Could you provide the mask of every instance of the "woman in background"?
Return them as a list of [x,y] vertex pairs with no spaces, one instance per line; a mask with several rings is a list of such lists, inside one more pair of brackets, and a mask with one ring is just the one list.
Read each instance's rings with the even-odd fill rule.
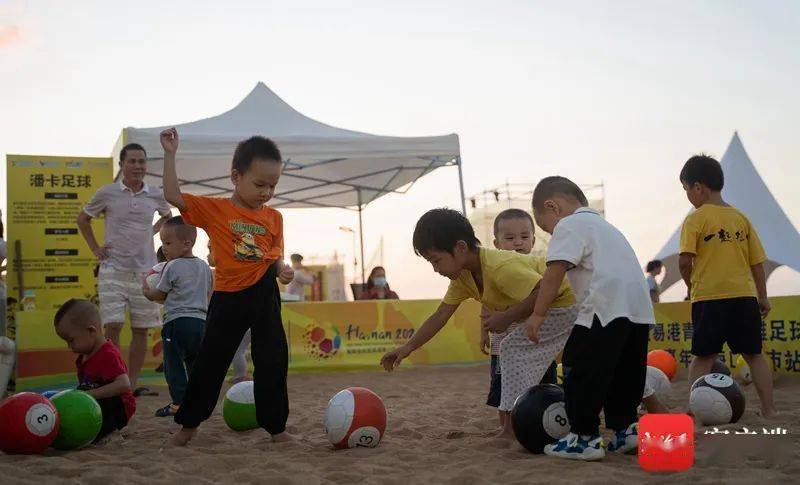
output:
[[391,290],[387,282],[385,269],[381,266],[375,266],[372,270],[366,283],[366,289],[362,299],[369,300],[394,299],[399,299],[398,294]]

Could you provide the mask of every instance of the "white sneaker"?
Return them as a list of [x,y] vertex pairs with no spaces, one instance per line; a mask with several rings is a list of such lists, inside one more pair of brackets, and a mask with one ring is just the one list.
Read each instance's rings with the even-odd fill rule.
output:
[[610,452],[622,454],[636,454],[638,451],[638,423],[635,422],[630,425],[624,430],[617,431],[615,434],[614,440],[609,443],[608,448]]
[[605,456],[604,444],[602,438],[598,435],[579,435],[570,432],[569,434],[555,443],[547,445],[543,448],[546,455],[558,457],[586,461],[595,461],[603,459]]

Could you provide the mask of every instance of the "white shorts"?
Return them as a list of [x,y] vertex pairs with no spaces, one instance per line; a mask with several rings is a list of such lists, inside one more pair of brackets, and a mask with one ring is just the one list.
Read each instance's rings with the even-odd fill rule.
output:
[[128,310],[132,328],[149,328],[158,327],[162,325],[158,304],[147,299],[142,292],[142,285],[147,272],[123,271],[101,265],[98,276],[98,287],[102,325],[125,322],[125,311]]

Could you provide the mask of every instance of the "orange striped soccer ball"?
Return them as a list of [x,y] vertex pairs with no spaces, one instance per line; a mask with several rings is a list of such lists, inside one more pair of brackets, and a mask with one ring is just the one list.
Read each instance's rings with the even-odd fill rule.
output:
[[668,352],[664,350],[659,349],[650,351],[647,356],[647,365],[658,368],[660,370],[672,381],[677,371],[677,363],[675,358]]

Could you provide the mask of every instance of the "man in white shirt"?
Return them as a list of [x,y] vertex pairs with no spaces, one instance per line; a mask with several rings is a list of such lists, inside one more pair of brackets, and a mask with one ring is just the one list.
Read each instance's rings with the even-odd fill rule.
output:
[[602,459],[605,455],[602,439],[599,434],[599,411],[604,410],[606,426],[617,432],[615,438],[608,446],[609,452],[632,453],[638,449],[638,407],[641,401],[645,383],[648,334],[654,319],[648,288],[634,252],[624,235],[595,211],[587,207],[587,199],[578,186],[564,177],[555,176],[542,179],[533,192],[533,211],[537,224],[552,236],[548,246],[547,267],[541,283],[533,313],[528,321],[528,336],[538,342],[538,331],[565,275],[569,280],[579,305],[579,313],[562,357],[571,368],[565,387],[565,402],[571,433],[554,444],[544,447],[548,455],[589,461]]
[[[78,216],[77,224],[90,249],[100,262],[98,285],[101,317],[106,336],[118,347],[126,310],[130,313],[132,332],[128,364],[130,382],[136,396],[147,390],[143,388],[136,389],[137,379],[146,355],[148,329],[161,326],[158,305],[146,299],[141,290],[146,273],[156,264],[153,236],[159,232],[161,226],[171,215],[171,208],[164,198],[161,189],[144,184],[147,160],[144,148],[137,144],[128,144],[120,152],[120,176],[119,181],[100,188]],[[96,239],[91,224],[91,219],[105,215],[105,239],[101,245]],[[156,211],[161,217],[154,226],[153,221]]]
[[299,301],[305,301],[305,285],[309,285],[314,283],[314,276],[302,266],[303,259],[302,255],[294,253],[290,256],[292,267],[294,270],[294,278],[287,286],[287,292],[300,298]]

